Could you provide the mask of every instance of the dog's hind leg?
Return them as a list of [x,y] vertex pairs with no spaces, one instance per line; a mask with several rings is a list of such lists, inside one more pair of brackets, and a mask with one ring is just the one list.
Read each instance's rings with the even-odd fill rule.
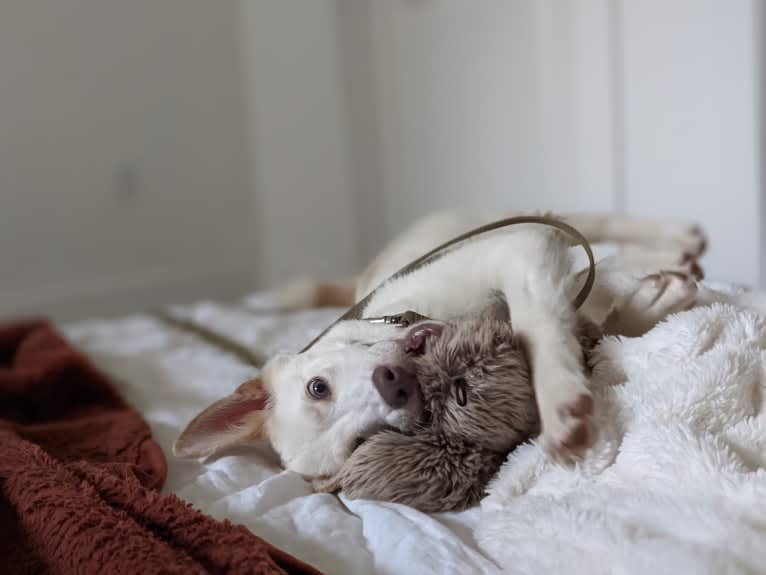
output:
[[630,272],[638,276],[648,275],[661,270],[674,271],[690,275],[699,280],[704,279],[704,272],[697,258],[672,246],[649,248],[642,246],[624,246],[616,253],[599,262],[599,269],[602,270]]
[[694,307],[699,288],[696,280],[691,275],[674,271],[660,271],[640,279],[635,290],[620,299],[614,306],[604,321],[602,327],[605,333],[636,337],[642,335],[671,314]]
[[576,228],[592,243],[610,243],[620,245],[636,245],[654,248],[672,249],[680,254],[686,254],[690,258],[697,258],[705,252],[707,247],[707,238],[701,227],[694,224],[640,218],[619,214],[596,214],[582,213],[563,216],[563,220]]
[[645,333],[671,314],[696,307],[718,303],[733,305],[766,316],[766,293],[755,291],[719,291],[698,283],[693,275],[687,272],[675,270],[664,270],[639,278],[629,272],[607,269],[599,273],[591,294],[579,312],[602,327],[605,333],[635,337]]
[[[684,308],[694,296],[697,289],[696,282],[705,275],[696,260],[686,258],[676,249],[652,249],[631,247],[598,261],[596,278],[590,294],[579,313],[599,325],[604,326],[607,318],[611,314],[610,333],[634,334],[640,325],[642,333],[669,314]],[[588,270],[584,269],[576,275],[578,285],[582,284]],[[621,332],[623,321],[627,330]]]

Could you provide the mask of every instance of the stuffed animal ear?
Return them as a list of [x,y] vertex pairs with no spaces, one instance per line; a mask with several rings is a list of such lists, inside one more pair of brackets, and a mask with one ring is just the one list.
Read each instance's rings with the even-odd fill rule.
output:
[[269,409],[268,396],[261,379],[252,379],[240,385],[234,393],[212,404],[193,419],[175,442],[173,452],[176,457],[205,457],[228,447],[267,438],[266,421]]

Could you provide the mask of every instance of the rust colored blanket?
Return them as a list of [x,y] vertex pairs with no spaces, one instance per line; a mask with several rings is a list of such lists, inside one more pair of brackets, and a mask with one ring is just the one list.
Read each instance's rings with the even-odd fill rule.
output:
[[273,573],[314,574],[319,572],[263,541],[243,527],[221,522],[198,512],[174,495],[162,496],[158,491],[166,477],[165,458],[142,417],[123,401],[111,383],[45,321],[0,326],[0,572],[7,574],[55,573],[59,574],[136,573],[143,575],[181,573],[269,574]]

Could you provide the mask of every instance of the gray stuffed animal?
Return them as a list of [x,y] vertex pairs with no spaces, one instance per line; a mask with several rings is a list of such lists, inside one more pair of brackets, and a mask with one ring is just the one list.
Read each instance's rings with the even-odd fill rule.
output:
[[[475,504],[484,496],[487,485],[516,446],[539,433],[539,417],[529,370],[522,343],[514,334],[510,320],[481,317],[446,324],[439,338],[430,339],[423,355],[413,358],[424,401],[424,417],[408,430],[385,430],[369,438],[356,449],[338,473],[330,478],[315,480],[314,487],[319,491],[343,491],[347,497],[390,501],[407,504],[426,512],[459,510]],[[591,350],[600,337],[600,330],[593,324],[582,321],[577,329],[585,353]]]

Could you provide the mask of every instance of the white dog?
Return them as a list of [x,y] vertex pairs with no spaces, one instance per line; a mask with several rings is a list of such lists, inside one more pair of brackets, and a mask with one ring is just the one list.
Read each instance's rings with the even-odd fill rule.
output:
[[[541,418],[543,443],[550,455],[566,461],[578,456],[594,439],[591,427],[592,402],[581,362],[581,351],[574,335],[575,312],[571,303],[585,276],[572,272],[569,238],[551,228],[530,224],[515,226],[470,240],[407,275],[383,284],[392,273],[438,244],[473,227],[491,221],[492,217],[448,213],[420,222],[384,250],[351,287],[322,284],[308,285],[291,304],[350,305],[381,285],[363,310],[363,317],[390,315],[410,309],[441,321],[481,310],[493,293],[502,292],[510,306],[514,328],[526,341]],[[281,457],[285,467],[314,478],[335,473],[360,441],[385,426],[401,427],[420,416],[420,392],[410,366],[412,354],[421,353],[425,339],[439,336],[438,323],[430,322],[406,329],[359,320],[341,321],[305,353],[275,357],[268,362],[258,378],[242,384],[232,395],[220,400],[195,417],[173,447],[177,456],[204,456],[233,445],[267,438]],[[695,259],[705,250],[705,237],[698,227],[615,216],[582,215],[563,218],[593,243],[607,242],[627,247],[623,252],[599,262],[596,284],[581,312],[614,333],[638,336],[668,314],[694,305],[700,293],[692,276],[699,271]],[[640,279],[644,273],[671,270]]]

